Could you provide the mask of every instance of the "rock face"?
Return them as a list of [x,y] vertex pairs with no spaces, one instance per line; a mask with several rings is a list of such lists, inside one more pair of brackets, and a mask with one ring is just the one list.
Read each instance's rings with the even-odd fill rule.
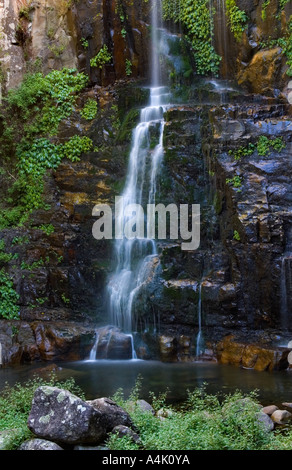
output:
[[44,386],[38,388],[34,395],[31,411],[28,420],[28,427],[35,435],[42,439],[71,445],[76,444],[96,444],[102,442],[108,433],[117,425],[132,425],[131,420],[128,414],[109,399],[101,399],[90,402],[85,402],[67,391],[53,387]]
[[[272,31],[279,37],[283,34],[292,5],[288,4],[280,15],[274,15],[280,4],[275,0],[269,2],[266,21],[260,20],[263,2],[248,2],[239,0],[238,6],[246,11],[250,20],[239,45],[234,41],[226,23],[222,30],[223,11],[217,11],[218,23],[215,28],[216,44],[224,45],[222,67],[230,72],[245,89],[208,80],[186,80],[187,98],[181,92],[179,104],[168,109],[165,114],[164,157],[157,185],[157,200],[166,204],[196,203],[201,205],[201,244],[197,251],[182,251],[180,243],[175,240],[158,242],[158,253],[147,266],[147,278],[137,296],[133,321],[138,332],[134,339],[139,358],[169,361],[193,361],[199,352],[200,357],[259,370],[286,369],[289,348],[278,347],[277,339],[284,329],[292,330],[291,316],[288,311],[292,301],[291,278],[291,110],[284,95],[287,67],[280,47],[262,48],[261,41],[267,39]],[[4,363],[83,359],[88,357],[98,332],[97,358],[131,359],[131,338],[108,325],[105,294],[108,277],[114,269],[112,241],[93,239],[92,227],[95,220],[91,211],[97,203],[113,204],[115,196],[120,194],[126,175],[131,132],[139,118],[140,108],[148,102],[149,93],[139,81],[125,80],[127,59],[132,65],[132,78],[147,76],[149,2],[116,1],[66,2],[55,0],[48,6],[43,0],[31,3],[28,10],[20,11],[18,2],[5,0],[0,6],[0,23],[4,33],[0,35],[0,59],[5,78],[2,82],[8,89],[15,86],[22,80],[26,61],[42,60],[41,70],[46,73],[54,68],[75,67],[90,74],[90,86],[78,99],[74,115],[62,123],[58,137],[62,141],[73,135],[86,135],[93,139],[93,149],[74,164],[64,160],[55,172],[48,173],[45,182],[46,203],[51,209],[35,211],[28,226],[4,230],[1,236],[14,257],[6,266],[19,296],[20,322],[0,321],[0,335]],[[106,43],[113,58],[102,70],[90,66],[90,61]],[[97,102],[98,114],[91,122],[81,118],[79,112],[90,97]],[[262,138],[269,140],[282,139],[283,148],[270,147],[263,151],[258,145]],[[46,234],[41,228],[43,224],[51,224],[55,230]],[[254,145],[254,152],[236,153],[250,145]],[[263,96],[247,95],[246,90]]]
[[218,2],[215,7],[214,38],[216,51],[222,57],[220,73],[222,77],[232,79],[236,77],[237,81],[252,93],[267,94],[275,97],[275,90],[281,90],[287,86],[287,78],[286,73],[287,67],[283,48],[277,46],[277,39],[286,37],[286,26],[292,12],[290,1],[282,9],[278,0],[270,0],[267,5],[264,1],[254,2],[248,2],[244,0],[238,0],[235,5],[247,15],[247,21],[243,29],[241,37],[236,40],[231,30],[225,2]]
[[[93,81],[105,85],[112,83],[117,79],[126,77],[126,59],[131,63],[131,73],[133,77],[147,75],[148,53],[147,45],[149,37],[148,24],[149,4],[142,0],[135,1],[135,6],[131,1],[122,2],[111,0],[107,2],[96,0],[89,2],[82,0],[77,2],[71,1],[53,0],[48,7],[46,0],[42,0],[24,3],[15,0],[5,1],[0,5],[1,45],[0,59],[8,88],[17,86],[22,80],[27,64],[37,61],[41,64],[43,72],[47,73],[54,69],[69,68],[77,68],[90,74]],[[90,67],[90,59],[94,58],[105,43],[111,53],[112,59],[101,74],[98,68]]]

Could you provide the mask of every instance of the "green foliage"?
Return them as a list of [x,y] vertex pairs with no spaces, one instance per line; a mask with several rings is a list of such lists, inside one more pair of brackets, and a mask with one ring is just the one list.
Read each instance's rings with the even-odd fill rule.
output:
[[12,241],[12,245],[20,245],[27,244],[29,242],[29,238],[26,236],[18,236],[20,237],[16,236],[18,237],[14,237]]
[[56,386],[60,388],[68,390],[82,399],[86,399],[81,389],[76,385],[75,381],[71,378],[64,381],[58,381],[55,375],[51,374],[47,380],[37,377],[30,380],[23,384],[17,383],[13,386],[6,385],[0,394],[0,431],[11,429],[15,429],[15,437],[11,446],[11,450],[16,450],[21,443],[26,440],[33,437],[27,426],[27,421],[31,406],[33,396],[36,389],[40,386],[48,385],[49,386]]
[[240,241],[240,235],[238,231],[236,230],[234,230],[233,236],[234,240],[239,241]]
[[279,0],[279,4],[280,10],[283,10],[285,8],[286,4],[290,2],[290,0]]
[[44,265],[44,261],[45,260],[41,259],[37,261],[36,261],[31,264],[27,264],[26,262],[22,261],[20,266],[22,270],[25,270],[32,271],[41,267]]
[[171,410],[168,417],[162,420],[148,412],[142,411],[138,404],[134,403],[131,397],[127,400],[122,401],[120,392],[119,397],[119,404],[128,410],[138,431],[141,441],[140,447],[132,442],[129,437],[118,439],[116,435],[112,435],[106,445],[112,450],[141,449],[146,450],[261,450],[273,447],[273,437],[258,418],[259,406],[256,395],[252,393],[244,395],[240,392],[236,392],[232,395],[223,397],[220,401],[217,395],[207,394],[204,386],[188,393],[188,399],[179,410],[166,405],[162,397],[157,404],[163,408]]
[[87,41],[85,38],[81,38],[81,43],[84,49],[88,49],[89,45],[88,39]]
[[129,76],[132,74],[132,62],[128,59],[126,59],[126,75]]
[[16,259],[18,258],[18,254],[14,254],[5,252],[5,242],[2,238],[2,240],[0,240],[0,265],[6,264],[12,260],[12,259]]
[[244,11],[239,9],[237,5],[235,0],[226,0],[226,7],[227,15],[231,32],[233,33],[235,38],[238,42],[241,40],[244,30],[246,29],[248,17]]
[[290,16],[287,26],[286,32],[284,36],[276,39],[270,39],[261,43],[261,47],[265,49],[267,48],[269,49],[275,47],[279,47],[282,49],[283,53],[286,57],[286,63],[288,67],[286,73],[288,76],[292,76],[292,16]]
[[213,32],[213,20],[214,12],[210,7],[208,0],[198,0],[195,2],[192,0],[163,0],[163,15],[165,20],[171,20],[175,22],[180,22],[183,24],[187,37],[194,52],[197,73],[202,75],[212,73],[217,75],[221,58],[216,53],[212,44]]
[[43,224],[37,228],[39,229],[45,233],[45,234],[49,236],[50,234],[54,233],[55,229],[53,225],[51,224]]
[[97,103],[96,100],[92,99],[88,99],[85,104],[83,108],[80,112],[81,116],[85,119],[91,121],[89,120],[93,120],[96,116],[98,109]]
[[67,296],[63,293],[61,296],[63,302],[67,305],[70,303],[70,299],[66,297]]
[[5,271],[3,267],[0,271],[0,318],[9,319],[19,319],[19,309],[17,303],[19,300],[19,296],[15,290],[12,279]]
[[[57,134],[58,126],[62,119],[69,117],[73,110],[77,94],[84,89],[88,82],[88,77],[82,73],[77,73],[75,69],[63,69],[62,71],[54,70],[44,77],[41,73],[30,74],[26,75],[20,87],[14,90],[9,91],[6,101],[8,108],[11,112],[15,112],[20,113],[20,117],[25,120],[32,119],[37,112],[38,116],[37,122],[34,122],[34,126],[29,125],[27,129],[28,133],[43,133],[47,132],[51,135]],[[39,113],[41,107],[43,113]]]
[[262,9],[261,16],[263,21],[265,20],[267,16],[266,12],[267,8],[269,5],[271,0],[265,0],[262,5]]
[[227,184],[231,184],[233,187],[238,189],[241,188],[242,182],[242,180],[240,176],[237,175],[231,178],[227,178],[226,181]]
[[259,155],[261,156],[265,156],[269,154],[271,150],[272,149],[273,149],[279,152],[283,149],[284,149],[286,145],[283,141],[282,137],[277,138],[273,139],[269,139],[268,137],[264,136],[260,136],[256,147]]
[[246,146],[242,146],[235,150],[231,150],[228,152],[235,160],[239,161],[242,157],[251,156],[256,150],[260,156],[267,156],[273,148],[276,152],[281,152],[286,146],[285,142],[284,142],[282,137],[273,138],[271,139],[267,137],[262,135],[255,144],[251,143]]
[[230,150],[228,153],[233,156],[235,160],[240,160],[242,157],[251,155],[254,153],[255,149],[255,145],[251,143],[249,143],[248,146],[242,146],[237,149],[234,151]]
[[99,51],[96,56],[91,59],[90,62],[91,67],[97,67],[100,69],[102,69],[104,65],[111,62],[112,58],[112,56],[108,49],[107,45],[103,45],[103,46]]

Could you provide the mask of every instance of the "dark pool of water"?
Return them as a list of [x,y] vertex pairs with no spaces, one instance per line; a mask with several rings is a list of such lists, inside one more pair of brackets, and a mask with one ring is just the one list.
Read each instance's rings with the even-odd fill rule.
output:
[[[84,361],[58,364],[60,368],[57,373],[58,379],[63,380],[73,376],[78,385],[83,389],[88,399],[98,398],[104,396],[112,396],[119,388],[123,389],[125,397],[129,395],[139,377],[142,377],[141,398],[149,399],[149,392],[153,391],[156,395],[169,389],[168,396],[169,402],[173,403],[182,401],[186,398],[188,389],[191,391],[205,383],[208,393],[229,394],[239,389],[246,394],[257,389],[262,405],[275,404],[279,405],[283,402],[292,402],[292,371],[261,372],[213,363],[163,363],[156,361],[105,361]],[[22,366],[0,369],[0,391],[6,382],[12,385],[17,382],[25,382],[35,374],[39,374],[44,364],[36,364],[29,366]]]

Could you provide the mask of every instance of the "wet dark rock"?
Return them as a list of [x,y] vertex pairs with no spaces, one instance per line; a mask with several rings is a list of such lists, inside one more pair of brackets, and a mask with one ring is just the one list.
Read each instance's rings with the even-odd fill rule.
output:
[[133,427],[133,423],[131,418],[129,414],[122,408],[115,403],[115,402],[108,398],[102,398],[93,400],[86,402],[90,405],[102,415],[102,424],[106,432],[112,431],[115,427],[120,425],[129,427]]
[[119,425],[115,427],[114,427],[112,431],[112,433],[117,435],[120,438],[127,436],[132,439],[131,440],[137,444],[138,444],[142,441],[141,440],[138,434],[128,427],[123,425]]
[[94,359],[131,359],[133,354],[132,345],[132,337],[128,334],[123,333],[119,328],[108,325],[108,326],[97,328],[95,332],[95,355]]

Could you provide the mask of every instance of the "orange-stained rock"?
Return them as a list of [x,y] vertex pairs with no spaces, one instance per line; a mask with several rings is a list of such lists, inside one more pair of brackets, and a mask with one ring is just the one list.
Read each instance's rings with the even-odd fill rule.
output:
[[282,78],[280,74],[281,70],[281,66],[283,59],[282,49],[279,46],[272,49],[266,49],[258,51],[253,57],[251,61],[246,68],[239,73],[238,80],[239,84],[246,86],[254,93],[264,94],[275,88],[281,87],[281,82]]
[[266,347],[254,344],[249,344],[241,342],[237,342],[235,336],[229,335],[217,344],[217,358],[220,363],[225,364],[229,364],[261,371],[272,370],[279,368],[284,368],[287,361],[285,358],[286,353],[285,351],[281,352],[276,349]]

